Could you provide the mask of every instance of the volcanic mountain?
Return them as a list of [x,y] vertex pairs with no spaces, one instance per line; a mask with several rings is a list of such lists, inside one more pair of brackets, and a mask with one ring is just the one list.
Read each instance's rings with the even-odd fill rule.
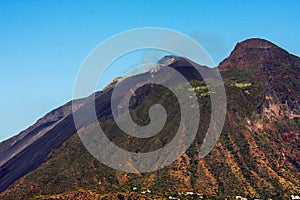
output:
[[[231,54],[214,69],[196,64],[187,58],[172,56],[167,56],[161,59],[155,69],[145,73],[116,79],[103,90],[83,99],[76,100],[73,104],[73,112],[81,112],[94,106],[98,120],[93,120],[92,116],[86,114],[83,125],[76,129],[73,119],[71,101],[46,115],[20,134],[0,143],[0,199],[164,199],[177,198],[182,199],[209,198],[232,198],[242,196],[250,198],[275,199],[289,198],[291,195],[300,194],[300,62],[300,58],[290,54],[285,50],[266,40],[255,38],[243,41],[237,44]],[[180,73],[189,81],[197,97],[201,113],[197,135],[189,149],[171,165],[153,172],[138,174],[121,172],[105,166],[90,154],[83,145],[78,134],[87,133],[100,124],[109,140],[127,151],[138,152],[151,152],[163,147],[173,139],[180,123],[180,106],[174,94],[168,88],[153,84],[143,85],[134,91],[129,103],[131,117],[139,126],[147,125],[150,121],[148,113],[150,107],[155,104],[161,104],[167,112],[166,122],[162,130],[156,135],[150,138],[135,138],[122,132],[112,117],[111,101],[112,93],[118,82],[130,83],[155,77],[162,79],[172,78],[172,74],[167,74],[163,66],[168,66]],[[210,71],[219,70],[222,76],[227,96],[227,107],[225,124],[218,142],[210,153],[203,160],[198,154],[209,124],[211,112],[211,93],[196,68],[206,71],[210,75],[209,79],[216,79]],[[90,102],[95,96],[95,105]],[[114,152],[110,152],[113,157]]]

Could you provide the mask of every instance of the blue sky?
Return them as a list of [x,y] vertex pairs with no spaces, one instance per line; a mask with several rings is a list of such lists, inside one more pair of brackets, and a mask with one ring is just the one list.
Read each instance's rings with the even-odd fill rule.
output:
[[[101,42],[115,34],[132,28],[149,27],[160,27],[172,29],[194,37],[208,52],[217,64],[228,55],[238,41],[253,37],[258,37],[267,39],[286,49],[296,55],[300,56],[300,1],[203,1],[199,0],[191,1],[140,1],[136,0],[120,1],[113,0],[109,1],[55,1],[32,1],[0,0],[0,88],[1,93],[0,106],[0,141],[18,133],[32,124],[49,111],[63,104],[72,99],[73,86],[79,67],[91,50]],[[115,74],[111,74],[112,79]]]

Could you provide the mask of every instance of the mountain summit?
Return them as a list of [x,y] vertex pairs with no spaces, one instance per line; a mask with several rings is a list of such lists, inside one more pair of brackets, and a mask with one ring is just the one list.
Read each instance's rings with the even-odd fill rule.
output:
[[[227,97],[226,121],[220,137],[215,147],[203,160],[198,155],[210,122],[211,108],[211,94],[201,76],[194,67],[201,67],[206,70],[216,70],[192,63],[188,59],[169,55],[158,62],[159,67],[155,70],[144,73],[117,79],[102,91],[95,93],[96,122],[90,115],[85,115],[85,124],[77,131],[74,124],[69,102],[40,119],[37,123],[15,137],[0,143],[0,199],[144,199],[178,199],[213,198],[230,199],[239,196],[264,199],[287,199],[300,192],[300,59],[268,41],[256,38],[238,43],[231,54],[218,67],[223,78]],[[166,88],[158,85],[144,85],[136,90],[129,103],[131,119],[140,125],[147,125],[149,121],[149,109],[152,105],[159,104],[165,108],[167,115],[166,124],[158,134],[150,138],[144,139],[132,137],[122,132],[115,122],[111,111],[111,95],[118,79],[125,83],[133,83],[137,80],[144,80],[153,76],[160,79],[173,77],[163,69],[167,65],[180,72],[190,83],[198,99],[201,112],[198,130],[196,138],[190,148],[172,164],[155,172],[142,174],[133,174],[117,171],[102,164],[88,152],[81,142],[78,134],[87,133],[100,124],[110,141],[131,152],[151,152],[163,147],[173,139],[180,122],[180,106],[174,94]],[[77,112],[90,108],[92,104],[88,104],[83,100],[76,100]],[[117,152],[108,152],[113,158]]]
[[261,68],[262,66],[274,61],[278,64],[284,63],[285,64],[292,62],[295,62],[294,56],[290,55],[287,51],[270,42],[266,40],[257,38],[249,39],[238,43],[237,44],[234,49],[231,53],[230,56],[220,63],[219,69],[223,71],[225,70],[238,69],[248,69],[250,68],[255,70]]

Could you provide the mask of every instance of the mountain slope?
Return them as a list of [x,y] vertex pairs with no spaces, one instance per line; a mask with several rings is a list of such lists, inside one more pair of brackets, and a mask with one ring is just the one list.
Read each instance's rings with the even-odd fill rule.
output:
[[[250,39],[237,44],[230,56],[217,66],[223,77],[227,95],[227,115],[225,125],[218,143],[209,155],[202,160],[197,156],[209,123],[210,109],[210,95],[201,77],[187,59],[169,56],[159,62],[169,65],[184,75],[195,89],[201,109],[201,117],[197,136],[189,150],[168,167],[151,173],[141,174],[133,174],[120,172],[105,166],[91,156],[82,144],[74,127],[71,115],[67,116],[63,121],[15,156],[1,167],[0,181],[8,186],[13,182],[9,177],[14,174],[18,165],[20,179],[0,195],[4,199],[20,199],[37,198],[41,195],[50,195],[49,199],[55,198],[55,194],[65,193],[83,188],[91,190],[96,194],[112,198],[117,193],[122,194],[126,199],[130,195],[139,196],[141,191],[152,191],[144,195],[150,199],[160,197],[177,196],[182,198],[182,193],[189,192],[222,197],[239,195],[260,198],[286,198],[290,195],[300,193],[300,150],[299,143],[300,123],[299,119],[300,109],[299,105],[300,81],[300,58],[292,55],[268,41],[259,39]],[[96,94],[96,111],[100,123],[110,140],[125,149],[131,151],[147,152],[160,148],[172,140],[178,127],[180,115],[177,111],[179,106],[175,96],[167,89],[161,86],[147,85],[138,89],[130,101],[132,118],[139,124],[144,125],[149,122],[148,110],[151,105],[158,103],[164,106],[168,114],[166,125],[158,135],[148,140],[131,138],[123,133],[117,126],[111,117],[110,102],[111,93],[114,87],[114,83],[104,91]],[[96,123],[87,116],[86,124],[80,133],[93,130]],[[23,168],[25,162],[31,154],[35,155],[32,160],[38,163],[34,168]],[[142,80],[153,74],[149,72],[136,76]],[[160,76],[165,76],[163,67],[153,75]],[[85,109],[91,105],[84,104],[80,109]],[[193,196],[183,196],[188,199]],[[130,77],[125,80],[131,82]],[[50,149],[44,146],[50,145]],[[210,69],[203,67],[206,71]],[[137,186],[137,190],[132,189]]]
[[[37,167],[43,162],[44,162],[50,152],[55,148],[59,147],[66,140],[71,136],[63,133],[65,129],[59,128],[71,115],[72,111],[72,106],[71,102],[70,102],[52,111],[37,121],[34,125],[23,131],[19,134],[7,140],[0,143],[0,191],[2,191],[10,185],[19,178]],[[42,139],[48,136],[50,132],[54,132],[60,137],[52,139],[52,143],[47,139]],[[83,104],[78,101],[77,108],[73,108],[75,109],[80,108]],[[42,146],[41,151],[37,151],[38,147],[31,148],[38,145]]]

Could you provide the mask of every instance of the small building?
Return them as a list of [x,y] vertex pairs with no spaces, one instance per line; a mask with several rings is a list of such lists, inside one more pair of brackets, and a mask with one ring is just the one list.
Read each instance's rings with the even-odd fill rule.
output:
[[196,193],[192,192],[187,192],[184,194],[189,195],[194,195]]
[[179,198],[175,197],[169,196],[169,199],[174,200],[181,200]]
[[240,196],[236,196],[236,200],[247,200],[247,198]]
[[298,195],[291,195],[291,198],[289,199],[294,200],[300,200],[300,196]]

